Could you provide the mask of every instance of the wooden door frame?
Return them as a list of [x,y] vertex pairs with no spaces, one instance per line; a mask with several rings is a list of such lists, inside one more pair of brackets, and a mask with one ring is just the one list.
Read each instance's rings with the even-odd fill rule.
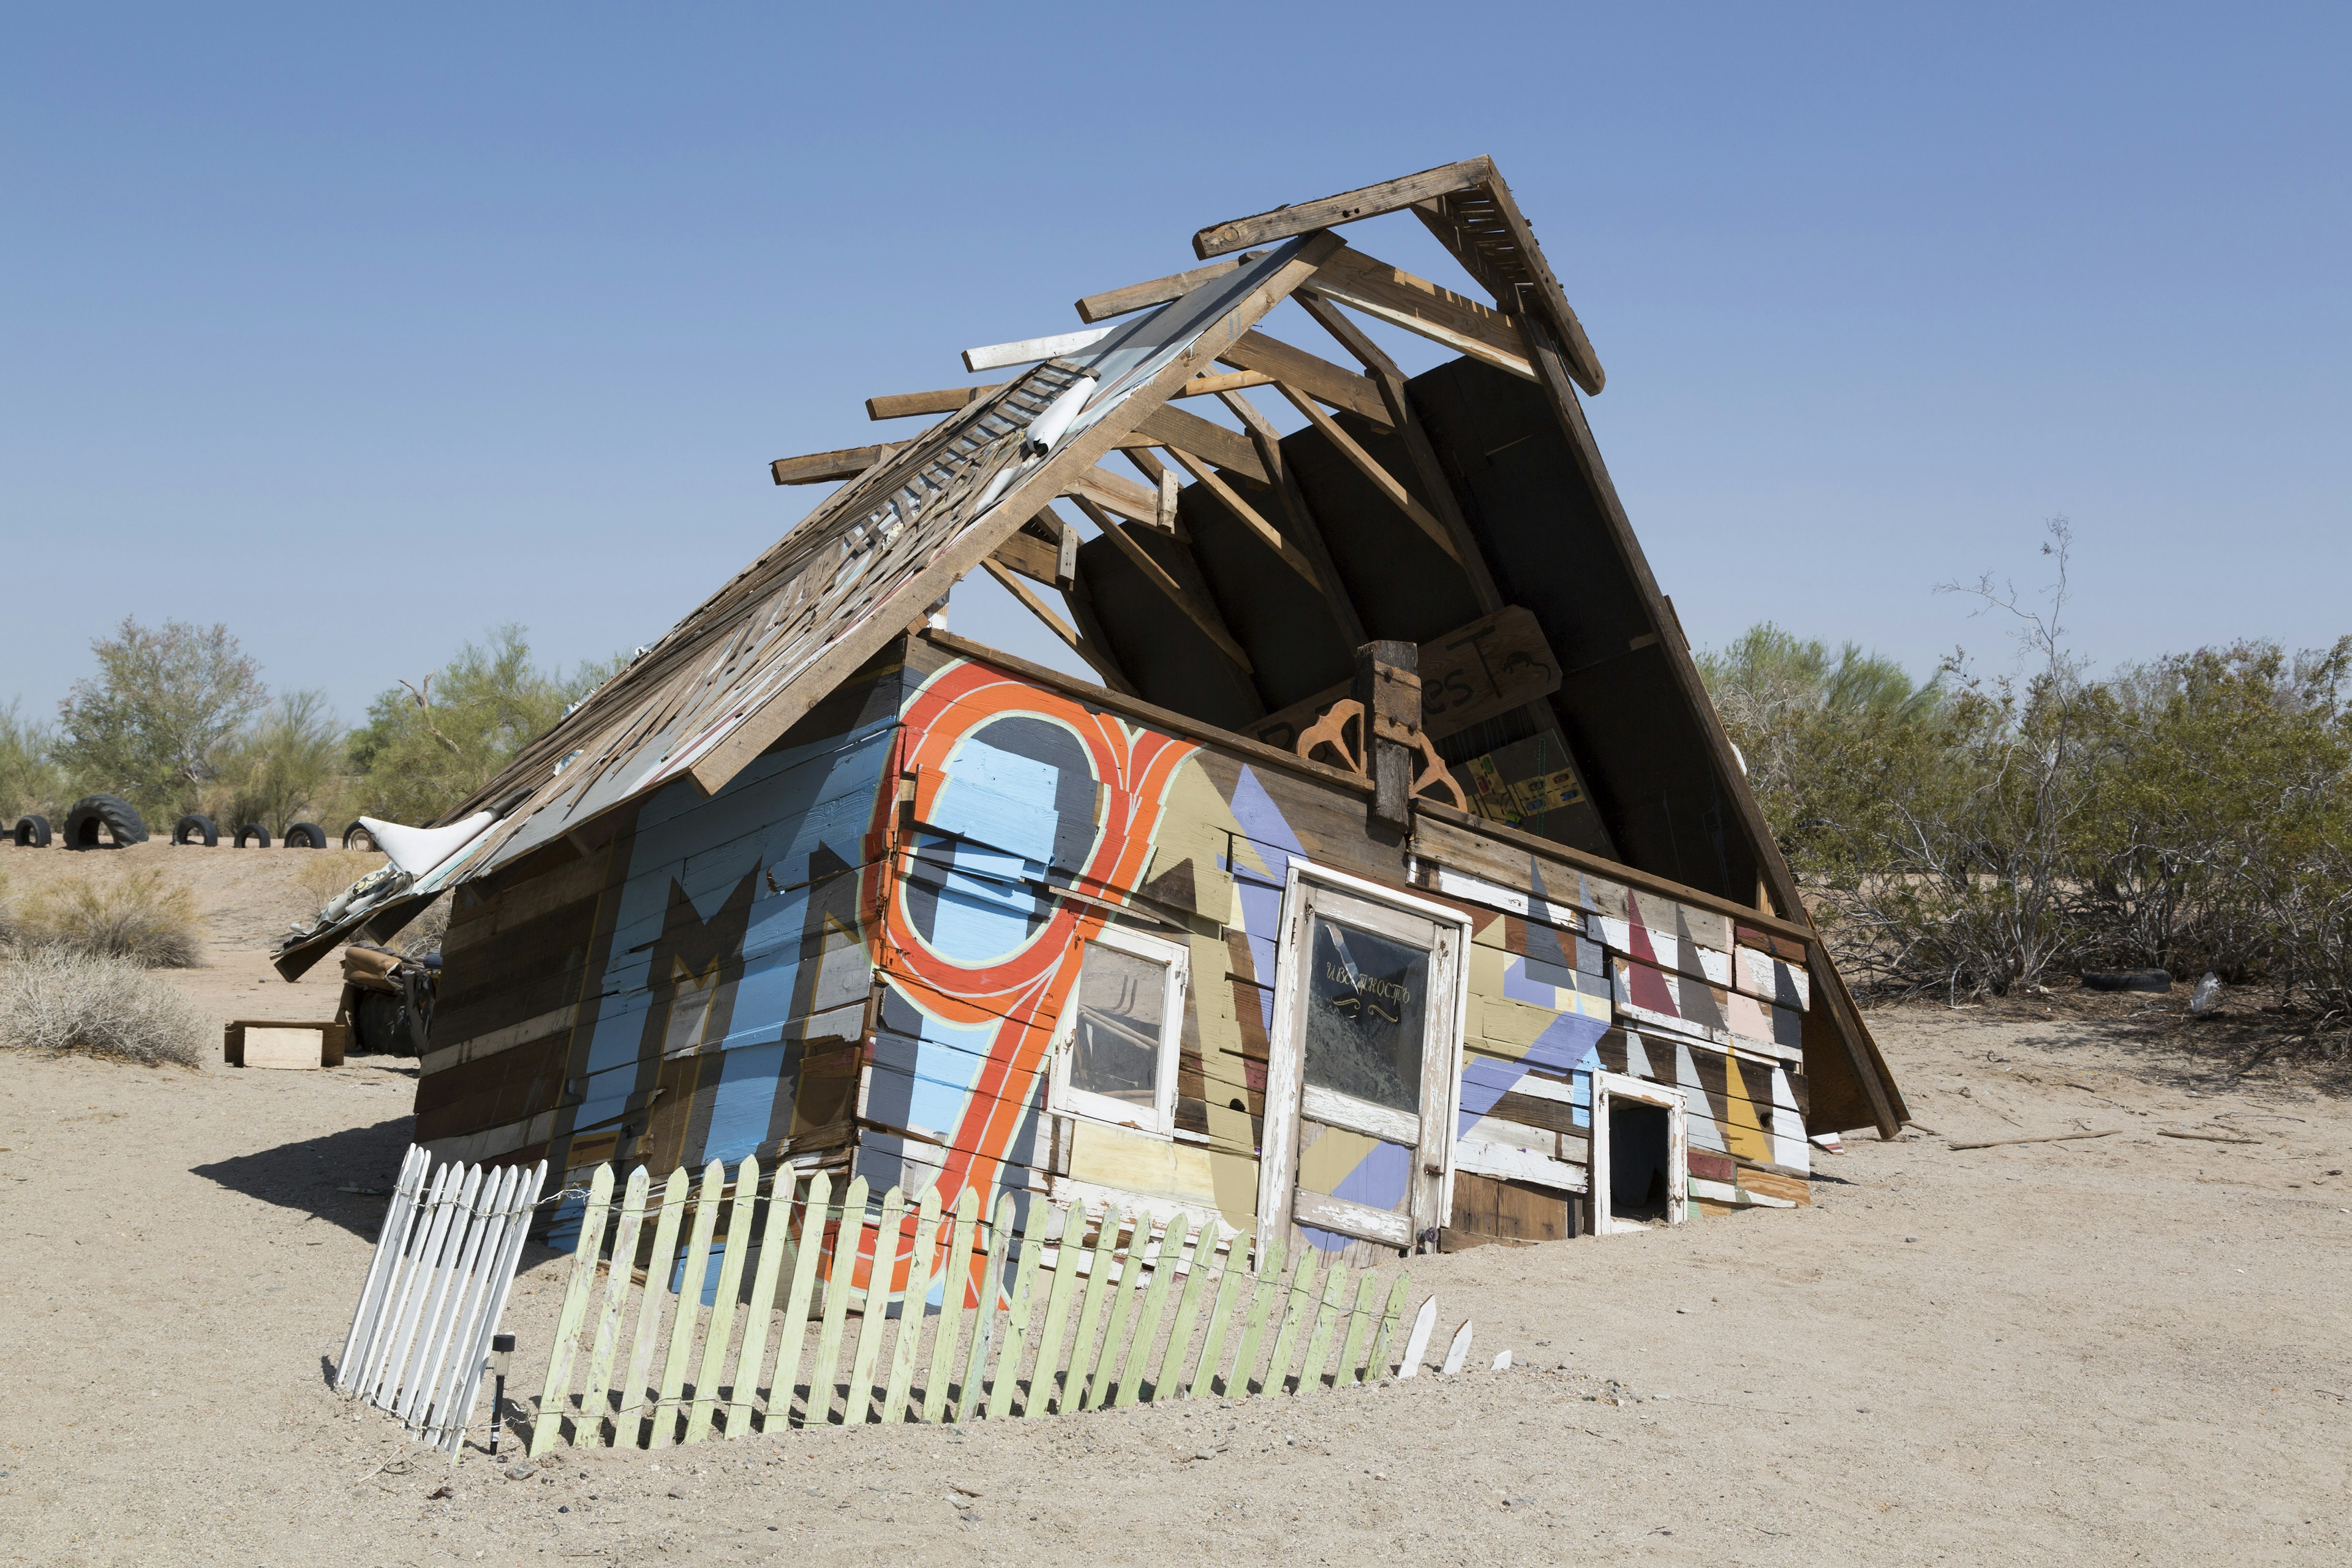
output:
[[1449,1015],[1442,1030],[1433,1016],[1429,1026],[1443,1049],[1424,1046],[1424,1107],[1429,1100],[1427,1081],[1441,1057],[1444,1063],[1442,1163],[1435,1213],[1423,1228],[1443,1227],[1450,1217],[1464,1043],[1466,1029],[1472,919],[1460,910],[1396,888],[1293,857],[1288,863],[1277,931],[1274,1021],[1269,1036],[1268,1071],[1260,1157],[1258,1211],[1260,1237],[1286,1236],[1292,1222],[1304,1081],[1303,1041],[1297,1037],[1299,935],[1310,884],[1412,914],[1455,933]]
[[1688,1218],[1687,1108],[1682,1090],[1623,1074],[1601,1071],[1592,1074],[1588,1179],[1592,1233],[1595,1237],[1639,1232],[1649,1227],[1640,1221],[1617,1219],[1612,1214],[1612,1149],[1607,1101],[1619,1099],[1666,1108],[1669,1117],[1668,1151],[1669,1168],[1667,1225],[1679,1226]]

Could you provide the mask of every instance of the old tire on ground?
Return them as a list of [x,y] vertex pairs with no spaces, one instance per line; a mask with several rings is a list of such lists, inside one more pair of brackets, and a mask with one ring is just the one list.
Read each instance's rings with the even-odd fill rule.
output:
[[37,815],[27,815],[18,819],[10,835],[16,846],[26,847],[47,847],[51,841],[51,828],[47,817]]
[[2105,992],[2131,992],[2168,993],[2173,985],[2169,973],[2162,969],[2126,969],[2109,971],[2087,971],[2081,973],[2081,982],[2085,989]]
[[182,816],[174,826],[172,841],[174,846],[196,844],[205,847],[217,847],[219,834],[217,825],[209,816],[200,814],[188,814]]
[[314,823],[302,822],[291,825],[287,830],[283,839],[284,847],[317,849],[325,848],[327,840],[323,829]]
[[361,822],[354,820],[342,832],[341,842],[344,848],[374,850],[378,847],[373,835]]
[[409,1033],[405,1005],[400,995],[371,990],[360,992],[354,1010],[355,1029],[362,1051],[396,1056],[414,1056],[415,1047]]
[[235,837],[234,847],[239,848],[247,847],[249,841],[260,847],[268,848],[272,843],[267,827],[257,823],[248,823],[238,826]]
[[111,795],[92,795],[77,801],[68,811],[65,825],[66,847],[77,850],[101,847],[118,847],[147,840],[148,831],[138,811],[129,802]]

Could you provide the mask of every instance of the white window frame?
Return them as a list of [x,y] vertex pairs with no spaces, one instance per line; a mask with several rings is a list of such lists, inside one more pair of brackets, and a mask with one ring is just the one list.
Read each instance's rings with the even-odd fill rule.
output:
[[1667,1225],[1679,1226],[1687,1219],[1689,1207],[1685,1100],[1681,1090],[1627,1075],[1600,1070],[1592,1074],[1588,1176],[1588,1193],[1594,1236],[1637,1233],[1651,1227],[1639,1220],[1617,1220],[1612,1212],[1612,1152],[1608,1102],[1614,1099],[1664,1107],[1669,1114]]
[[1080,989],[1075,980],[1052,1039],[1048,1108],[1055,1115],[1076,1117],[1165,1140],[1173,1141],[1176,1085],[1181,1049],[1184,1004],[1189,982],[1189,947],[1119,927],[1106,925],[1085,942],[1164,966],[1167,974],[1154,1108],[1149,1124],[1138,1119],[1136,1106],[1072,1087],[1069,1080]]

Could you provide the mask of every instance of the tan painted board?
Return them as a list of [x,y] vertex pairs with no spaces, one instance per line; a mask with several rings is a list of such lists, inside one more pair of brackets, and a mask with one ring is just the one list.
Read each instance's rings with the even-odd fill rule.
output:
[[303,1025],[260,1026],[249,1024],[243,1028],[242,1065],[248,1068],[289,1069],[316,1069],[324,1066],[326,1029],[321,1026]]

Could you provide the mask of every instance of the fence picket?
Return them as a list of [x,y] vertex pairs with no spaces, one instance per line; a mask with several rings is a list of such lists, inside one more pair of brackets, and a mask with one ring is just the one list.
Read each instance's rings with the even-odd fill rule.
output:
[[1166,1297],[1171,1288],[1190,1230],[1191,1215],[1180,1210],[1168,1223],[1153,1262],[1150,1283],[1147,1288],[1127,1361],[1112,1403],[1121,1406],[1133,1403],[1138,1396],[1143,1373],[1154,1343]]
[[1433,1293],[1419,1310],[1398,1367],[1397,1375],[1402,1379],[1416,1377],[1422,1370],[1436,1314],[1436,1300]]
[[[680,1165],[667,1178],[643,1285],[639,1314],[624,1394],[614,1418],[614,1442],[641,1446],[662,1313],[670,1294],[669,1286],[689,1190],[690,1174]],[[634,1272],[634,1258],[626,1264]]]
[[806,1194],[801,1201],[801,1221],[793,1276],[780,1331],[778,1361],[769,1384],[761,1420],[761,1430],[768,1430],[772,1425],[789,1426],[801,1367],[806,1356],[806,1331],[832,1187],[831,1173],[817,1171],[811,1175]]
[[757,1249],[759,1259],[750,1299],[745,1309],[745,1330],[737,1362],[725,1423],[725,1435],[731,1437],[746,1435],[751,1428],[751,1402],[758,1391],[782,1255],[788,1245],[789,1219],[795,1177],[790,1165],[780,1165],[773,1174]]
[[943,1420],[948,1388],[960,1341],[965,1296],[977,1224],[978,1198],[973,1189],[967,1187],[958,1200],[947,1258],[940,1273],[941,1310],[934,1332],[934,1345],[919,1420],[936,1425]]
[[[459,1452],[488,1363],[489,1352],[509,1295],[546,1173],[546,1160],[541,1159],[520,1183],[493,1249],[486,1249],[486,1293],[465,1342],[463,1358],[452,1366],[452,1385],[445,1401],[437,1402],[426,1437],[454,1458]],[[491,1418],[494,1428],[501,1417],[494,1404]]]
[[1360,1278],[1356,1300],[1333,1376],[1333,1387],[1351,1386],[1360,1381],[1362,1363],[1377,1320],[1378,1307],[1376,1277],[1369,1271]]
[[1355,1381],[1360,1384],[1388,1375],[1386,1356],[1395,1330],[1401,1321],[1404,1304],[1409,1298],[1409,1277],[1401,1271],[1393,1284],[1381,1316],[1379,1326],[1363,1363],[1358,1368]]
[[1315,1294],[1322,1256],[1319,1249],[1309,1244],[1304,1247],[1288,1291],[1281,1301],[1284,1317],[1260,1390],[1272,1394],[1286,1392],[1293,1360],[1299,1347],[1303,1327],[1311,1318],[1317,1300]]
[[863,1176],[855,1178],[845,1194],[826,1278],[823,1328],[802,1416],[803,1426],[829,1421],[837,1382],[840,1344],[857,1257],[862,1249],[868,1184]]
[[[1116,1289],[1111,1278],[1117,1271],[1117,1239],[1125,1221],[1115,1206],[1107,1205],[1099,1224],[1097,1241],[1090,1257],[1087,1282],[1068,1366],[1055,1405],[1056,1414],[1066,1414],[1078,1405],[1097,1361],[1097,1334],[1107,1293]],[[1073,1215],[1080,1211],[1073,1205]]]
[[718,1396],[729,1347],[757,1200],[761,1173],[757,1158],[747,1157],[739,1167],[733,1196],[728,1206],[726,1234],[719,1277],[704,1337],[704,1352],[695,1380],[695,1395],[683,1440],[690,1445],[706,1437],[718,1406]]
[[1254,1386],[1264,1331],[1274,1305],[1285,1288],[1283,1275],[1288,1243],[1277,1235],[1259,1258],[1258,1284],[1233,1371],[1228,1376],[1223,1392],[1229,1396],[1248,1397],[1258,1390]]
[[883,1397],[879,1418],[886,1425],[911,1417],[906,1409],[925,1321],[940,1213],[937,1188],[924,1192],[918,1206],[916,1229],[906,1289],[900,1298],[900,1310],[887,1385]]
[[1040,1331],[1040,1340],[1028,1390],[1021,1413],[1024,1419],[1040,1415],[1056,1393],[1058,1371],[1068,1310],[1074,1293],[1085,1223],[1084,1205],[1074,1204],[1062,1211],[1063,1225],[1056,1241],[1053,1279]]
[[510,1197],[522,1172],[519,1166],[503,1167],[493,1183],[478,1166],[477,1205],[468,1215],[464,1238],[426,1338],[419,1344],[416,1375],[404,1393],[395,1413],[404,1425],[416,1426],[430,1416],[433,1394],[437,1391],[473,1292],[475,1271],[498,1215]]
[[438,1250],[437,1226],[446,1223],[448,1199],[457,1181],[458,1166],[446,1163],[436,1173],[410,1233],[408,1253],[404,1262],[396,1298],[362,1384],[361,1394],[372,1403],[382,1403],[384,1381],[394,1364],[396,1345],[422,1303],[422,1296],[428,1288],[431,1264]]
[[[641,1165],[629,1176],[614,1233],[585,1388],[581,1397],[580,1415],[574,1425],[575,1447],[582,1430],[589,1432],[595,1446],[604,1446],[607,1423],[608,1393],[634,1268],[637,1238],[642,1226],[649,1186],[648,1171]],[[593,1259],[585,1266],[593,1272]]]
[[958,1420],[968,1420],[982,1413],[984,1378],[997,1317],[1000,1283],[1010,1244],[1015,1208],[1013,1195],[1008,1192],[1001,1196],[995,1209],[984,1272],[976,1292],[978,1306],[963,1381],[957,1393]]
[[351,1392],[356,1378],[355,1359],[362,1357],[373,1343],[383,1311],[386,1289],[397,1268],[429,1156],[422,1147],[412,1144],[403,1162],[360,1298],[343,1350],[336,1363],[336,1391]]
[[1189,1273],[1157,1374],[1152,1381],[1152,1398],[1182,1397],[1181,1372],[1185,1354],[1190,1350],[1200,1301],[1208,1277],[1215,1265],[1216,1249],[1221,1232],[1220,1223],[1213,1217],[1205,1221],[1194,1240]]
[[1310,1392],[1319,1387],[1339,1317],[1348,1276],[1339,1259],[1332,1259],[1325,1275],[1325,1282],[1304,1360],[1292,1388],[1295,1393]]
[[433,1331],[454,1269],[457,1254],[462,1244],[482,1174],[478,1166],[465,1166],[453,1192],[445,1192],[444,1205],[430,1232],[430,1248],[420,1275],[420,1289],[414,1300],[374,1401],[382,1408],[396,1411],[403,1393],[411,1387],[420,1369],[415,1365],[425,1341]]
[[904,1234],[905,1199],[902,1187],[894,1184],[886,1194],[876,1234],[867,1285],[860,1304],[861,1321],[843,1412],[844,1425],[865,1425],[871,1419],[874,1398],[880,1391],[874,1383],[880,1348],[887,1324],[887,1309],[898,1251]]
[[643,1442],[649,1447],[667,1446],[677,1441],[681,1400],[692,1343],[699,1321],[702,1289],[718,1216],[718,1197],[726,1179],[723,1163],[714,1160],[706,1164],[695,1203],[695,1223],[679,1273],[670,1339],[656,1401]]
[[1039,1221],[1026,1233],[1015,1235],[1020,1255],[1007,1310],[999,1365],[991,1394],[988,1414],[992,1420],[1009,1416],[1013,1399],[1020,1390],[1020,1371],[1027,1348],[1027,1332],[1034,1283],[1043,1248],[1046,1213],[1043,1205],[1033,1203],[1032,1215]]
[[1212,1386],[1220,1367],[1225,1336],[1243,1285],[1249,1277],[1244,1264],[1252,1240],[1251,1233],[1236,1232],[1231,1240],[1221,1284],[1210,1313],[1202,1348],[1186,1394],[1198,1396]]
[[1092,1369],[1094,1374],[1081,1399],[1080,1409],[1106,1407],[1112,1400],[1131,1310],[1140,1292],[1140,1279],[1144,1268],[1143,1255],[1150,1238],[1151,1221],[1148,1214],[1136,1214],[1119,1270],[1112,1285],[1103,1341]]

